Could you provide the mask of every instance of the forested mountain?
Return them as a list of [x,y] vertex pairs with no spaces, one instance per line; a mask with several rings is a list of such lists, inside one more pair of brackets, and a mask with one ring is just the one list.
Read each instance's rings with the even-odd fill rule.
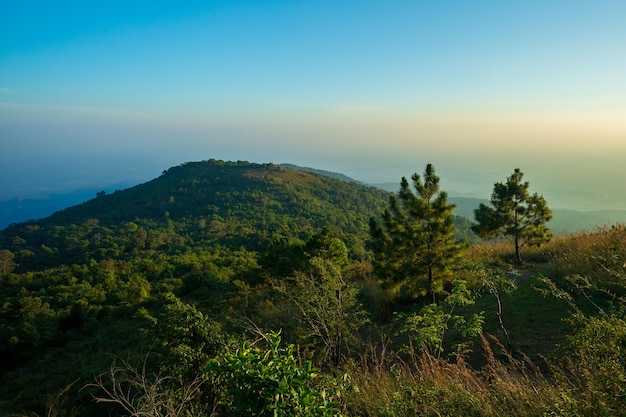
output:
[[103,195],[79,205],[62,210],[47,218],[11,226],[0,233],[0,245],[18,255],[20,267],[31,268],[34,261],[44,267],[58,262],[71,263],[83,259],[101,259],[148,250],[172,251],[176,245],[184,247],[219,245],[232,249],[258,250],[267,246],[273,239],[284,238],[305,240],[322,227],[333,229],[336,234],[352,243],[363,240],[367,232],[369,217],[376,214],[386,202],[387,193],[370,187],[270,164],[262,165],[240,162],[235,163],[211,160],[203,162],[189,163],[169,169],[152,181],[121,191]]
[[[459,245],[459,257],[442,275],[442,285],[428,302],[415,294],[396,292],[373,267],[377,244],[372,245],[370,219],[393,207],[388,192],[326,174],[270,164],[211,160],[174,166],[150,182],[97,197],[43,219],[12,225],[0,232],[0,414],[76,416],[182,415],[167,408],[174,404],[192,416],[268,415],[264,401],[292,410],[307,406],[299,415],[349,415],[396,416],[415,415],[416,398],[429,398],[420,411],[452,406],[445,415],[464,415],[465,400],[414,382],[451,369],[476,380],[449,388],[455,392],[476,385],[497,410],[511,380],[492,392],[480,386],[501,377],[440,360],[442,353],[470,354],[471,341],[465,340],[485,325],[487,332],[532,356],[544,355],[566,339],[562,320],[569,308],[562,301],[547,303],[527,284],[516,295],[514,277],[522,283],[539,267],[518,273],[507,265],[511,258],[503,241],[484,246]],[[596,268],[591,284],[599,286],[593,306],[622,305],[620,299],[606,300],[606,290],[623,298],[623,257],[624,227],[615,227],[603,233],[528,253],[528,258],[551,265],[548,270],[557,286],[567,276]],[[561,392],[581,387],[543,387],[552,396],[536,406],[550,415],[552,407],[584,407],[561,398]],[[474,241],[467,218],[455,216],[456,240]],[[417,376],[408,359],[429,361],[431,376]],[[277,389],[255,405],[262,411],[252,414],[250,393],[264,393],[266,389]],[[474,415],[508,415],[535,402],[526,401],[517,405],[505,404],[503,413],[478,413]],[[533,390],[537,381],[526,381],[524,370],[513,388]],[[133,407],[143,407],[156,400],[160,411],[130,413]],[[104,404],[93,401],[113,389],[118,398]],[[400,237],[423,238],[418,225],[408,234],[400,230]],[[603,268],[589,264],[587,242],[594,244],[591,259]],[[309,380],[320,374],[311,364],[323,369],[324,378],[313,383]],[[391,250],[404,250],[401,238]],[[443,214],[452,216],[452,207],[444,206]],[[488,373],[502,365],[492,361]],[[398,275],[407,270],[397,262]],[[591,393],[604,392],[599,384]],[[574,359],[585,353],[571,351]],[[128,393],[128,404],[119,396]]]
[[[63,210],[43,219],[12,225],[0,232],[2,292],[0,298],[0,369],[4,398],[20,397],[16,404],[41,405],[46,393],[69,381],[48,379],[32,385],[35,368],[43,366],[79,379],[92,378],[84,373],[99,373],[92,365],[106,359],[102,355],[129,353],[132,357],[156,342],[151,338],[139,340],[137,331],[142,325],[135,316],[138,307],[154,308],[156,299],[172,293],[205,305],[204,311],[222,317],[229,309],[234,317],[253,313],[230,299],[240,297],[238,288],[262,283],[265,276],[285,276],[301,266],[308,256],[336,240],[344,247],[350,259],[363,259],[368,256],[365,245],[370,217],[378,215],[387,201],[388,193],[374,188],[321,175],[275,165],[211,160],[184,164],[169,169],[152,181],[110,194],[102,193],[92,200]],[[88,369],[77,372],[66,370],[70,363],[60,358],[65,354],[82,357]],[[93,353],[87,358],[82,355],[85,349]],[[112,340],[105,347],[102,340]]]
[[[300,170],[273,165],[211,160],[184,164],[167,170],[158,178],[125,190],[108,194],[102,193],[92,200],[60,211],[44,219],[13,225],[0,232],[0,245],[16,254],[20,268],[47,267],[57,264],[132,255],[144,250],[170,253],[199,246],[205,247],[217,245],[233,250],[243,248],[250,251],[257,251],[267,247],[273,240],[282,239],[304,241],[323,228],[332,229],[334,235],[344,240],[355,256],[364,256],[363,244],[368,232],[368,218],[378,215],[387,201],[388,193],[371,187]],[[461,236],[471,238],[468,220],[458,218],[457,225]]]

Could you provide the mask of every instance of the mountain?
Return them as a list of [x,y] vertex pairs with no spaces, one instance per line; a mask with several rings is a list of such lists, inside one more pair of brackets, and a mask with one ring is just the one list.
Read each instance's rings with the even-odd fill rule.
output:
[[[123,182],[95,189],[82,189],[61,193],[47,195],[34,195],[0,201],[0,229],[7,227],[11,224],[44,218],[66,208],[88,201],[102,191],[110,193],[128,188],[136,184],[129,182]],[[554,218],[549,225],[554,232],[561,235],[583,231],[590,231],[598,227],[626,222],[626,210],[607,210],[585,211],[557,208],[553,212]],[[351,183],[361,184],[394,193],[399,190],[399,182],[377,183],[366,184],[343,174],[339,173],[291,164],[277,164],[280,167],[317,174]],[[455,214],[471,221],[474,216],[473,212],[481,203],[488,204],[488,200],[479,198],[467,197],[455,192],[450,192],[450,201],[456,204]]]
[[[34,410],[49,393],[78,379],[84,383],[103,371],[100,364],[110,362],[111,356],[136,355],[155,344],[138,331],[145,323],[137,314],[140,307],[154,310],[169,293],[203,305],[204,312],[222,320],[227,313],[236,318],[257,313],[245,310],[247,303],[236,299],[238,290],[263,285],[266,275],[286,278],[317,252],[336,248],[357,263],[369,256],[364,246],[369,234],[369,218],[379,214],[387,204],[388,193],[379,189],[318,174],[271,164],[210,160],[183,164],[169,169],[151,181],[111,193],[101,192],[94,198],[41,219],[11,225],[0,232],[0,400],[20,398],[12,405]],[[88,352],[87,367],[71,368],[82,352]],[[33,384],[30,377],[47,368],[46,377]],[[72,395],[80,396],[78,384]]]
[[369,217],[378,215],[387,203],[388,193],[378,189],[317,174],[270,164],[210,160],[185,164],[168,169],[157,179],[112,194],[100,193],[97,197],[78,205],[61,210],[46,218],[12,225],[0,232],[0,245],[14,253],[29,253],[37,256],[22,256],[20,265],[32,267],[35,262],[41,267],[51,266],[62,257],[65,262],[79,262],[83,259],[102,258],[114,253],[132,253],[133,249],[169,250],[176,246],[220,245],[234,250],[243,247],[249,250],[259,250],[278,237],[305,240],[322,228],[330,228],[351,247],[363,247],[363,241],[367,237]]
[[[127,181],[96,188],[77,189],[65,192],[60,192],[48,194],[43,193],[28,195],[17,198],[13,198],[0,200],[0,230],[13,223],[17,223],[44,218],[68,207],[80,204],[91,199],[102,191],[109,193],[119,190],[123,190],[132,186],[136,185],[136,183]],[[278,166],[286,168],[318,174],[328,177],[338,179],[346,182],[361,183],[343,174],[334,172],[307,167],[303,167],[292,164],[279,164]]]
[[595,229],[613,225],[626,223],[626,210],[607,210],[585,211],[579,211],[563,209],[553,209],[553,220],[548,224],[555,234],[567,234],[582,231],[592,231]]
[[[321,295],[318,305],[338,307],[342,312],[350,305],[336,302],[349,294],[364,307],[354,311],[371,317],[372,326],[351,333],[352,337],[367,336],[393,330],[380,311],[389,301],[372,272],[371,255],[366,249],[370,216],[378,216],[388,203],[389,192],[352,181],[279,165],[211,160],[173,166],[151,181],[111,193],[101,192],[94,198],[44,218],[11,225],[0,233],[0,414],[119,416],[122,412],[94,402],[94,377],[107,372],[113,361],[140,366],[147,374],[194,378],[217,353],[212,347],[233,348],[233,340],[242,339],[248,330],[280,329],[284,341],[302,346],[303,357],[323,356],[326,347],[303,326],[298,307]],[[455,200],[460,213],[468,213],[481,200]],[[532,339],[542,340],[555,333],[553,327],[537,336],[536,322],[530,319]],[[467,233],[469,220],[457,216],[456,226]],[[303,294],[294,300],[284,291],[297,289]],[[397,305],[400,310],[421,307],[412,303]],[[359,355],[361,344],[357,339],[353,355]],[[536,306],[554,306],[541,298]],[[518,298],[507,296],[507,309]],[[493,305],[492,294],[486,294],[488,305]],[[531,308],[543,320],[541,308]],[[552,322],[562,327],[562,316]],[[336,320],[334,312],[327,320]]]
[[[361,182],[343,174],[330,171],[317,169],[309,167],[304,167],[292,164],[283,163],[279,166],[293,169],[323,175],[328,177],[342,180],[346,182],[351,182],[363,184]],[[376,188],[381,188],[380,186]]]

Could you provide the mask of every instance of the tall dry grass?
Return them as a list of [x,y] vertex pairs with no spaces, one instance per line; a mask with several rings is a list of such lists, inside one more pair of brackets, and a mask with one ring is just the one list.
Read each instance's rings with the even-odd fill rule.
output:
[[[485,241],[471,246],[466,253],[466,257],[468,260],[486,265],[501,267],[516,264],[514,244],[510,239],[496,239],[498,240]],[[549,245],[545,245],[540,247],[528,246],[523,246],[520,251],[520,256],[525,263],[541,263],[548,262],[550,253],[547,249]]]
[[[396,356],[367,356],[349,370],[354,388],[345,398],[345,414],[350,416],[381,417],[436,416],[483,416],[487,417],[532,416],[579,416],[575,401],[566,394],[570,389],[543,375],[537,366],[525,358],[517,359],[512,357],[497,340],[481,337],[486,355],[486,365],[476,370],[460,357],[453,360],[438,359],[425,353],[402,359]],[[499,350],[498,354],[493,353],[492,344]]]
[[555,239],[545,249],[552,266],[554,274],[553,278],[557,279],[574,274],[586,276],[595,281],[612,280],[617,275],[623,275],[626,271],[626,225],[615,225],[610,227],[599,228],[592,232],[583,232],[568,236]]

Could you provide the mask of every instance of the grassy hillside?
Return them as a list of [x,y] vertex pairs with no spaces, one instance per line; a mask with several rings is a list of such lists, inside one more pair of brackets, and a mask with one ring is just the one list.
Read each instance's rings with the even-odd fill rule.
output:
[[[368,220],[386,208],[388,193],[370,187],[288,167],[211,160],[172,167],[153,181],[87,201],[40,220],[14,225],[0,232],[0,408],[25,415],[90,416],[126,415],[119,403],[95,403],[92,396],[103,396],[114,375],[137,407],[155,397],[181,402],[191,415],[264,415],[233,411],[232,384],[257,371],[263,387],[273,387],[281,374],[295,378],[279,396],[287,403],[304,397],[327,415],[382,416],[445,415],[625,415],[618,405],[624,390],[605,378],[626,376],[620,349],[626,339],[624,317],[626,233],[620,226],[559,238],[541,249],[525,249],[525,265],[514,268],[511,249],[505,242],[474,244],[449,274],[446,290],[435,303],[418,297],[393,300],[373,271],[368,246]],[[465,336],[463,326],[475,316],[484,320],[481,336]],[[467,284],[467,293],[453,293],[460,279]],[[192,386],[193,401],[185,404],[181,396]],[[274,332],[280,332],[281,348],[271,344],[277,340]],[[313,372],[306,361],[322,370]],[[381,314],[382,307],[396,314]]]

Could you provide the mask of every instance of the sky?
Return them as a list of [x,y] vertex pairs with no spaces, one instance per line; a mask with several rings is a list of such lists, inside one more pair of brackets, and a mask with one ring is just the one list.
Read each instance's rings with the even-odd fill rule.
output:
[[209,1],[0,1],[0,200],[152,179],[169,167],[189,161],[216,159],[295,164],[339,172],[368,183],[397,182],[433,163],[448,194],[489,198],[494,183],[503,181],[520,167],[534,192],[542,193],[551,207],[579,209],[626,209],[626,3],[622,1],[431,1],[427,0]]

